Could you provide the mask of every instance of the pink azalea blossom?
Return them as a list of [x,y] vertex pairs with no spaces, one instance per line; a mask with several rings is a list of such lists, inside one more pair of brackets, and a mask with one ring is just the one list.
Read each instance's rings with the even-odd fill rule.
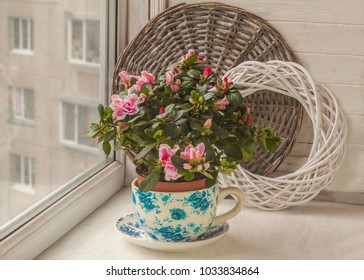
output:
[[141,88],[137,85],[134,85],[128,89],[128,93],[129,95],[134,93],[135,92],[139,91],[140,89]]
[[172,92],[176,92],[180,90],[180,87],[176,84],[172,85],[171,84],[171,88]]
[[113,110],[113,118],[116,119],[121,119],[125,118],[126,115],[132,115],[136,114],[139,110],[138,105],[138,96],[135,94],[129,94],[131,95],[127,95],[124,99],[122,99],[117,95],[113,95],[112,98],[112,102],[109,107]]
[[175,180],[182,176],[181,175],[177,173],[177,171],[176,167],[172,164],[171,159],[172,156],[175,155],[179,148],[176,144],[172,149],[169,145],[165,144],[161,144],[159,148],[159,158],[164,168],[165,173],[165,177],[166,181]]
[[139,103],[144,103],[146,100],[147,99],[147,95],[143,93],[140,93],[139,98]]
[[181,177],[180,173],[179,175],[176,168],[171,162],[168,162],[164,167],[165,175],[165,179],[168,181],[172,180],[176,180]]
[[214,107],[219,110],[225,110],[227,105],[230,103],[226,96],[222,99],[219,99],[214,101]]
[[213,69],[207,66],[204,68],[204,71],[203,76],[205,77],[209,77],[212,73],[213,71],[211,70]]
[[187,170],[191,170],[193,168],[191,164],[187,163],[184,163],[183,166],[184,169]]
[[193,49],[189,49],[187,53],[186,58],[196,53],[195,52]]
[[199,56],[197,57],[199,61],[203,61],[201,60],[205,59],[201,56]]
[[161,114],[165,113],[165,108],[164,107],[160,107],[159,110],[159,114]]
[[131,77],[126,71],[122,71],[118,74],[121,80],[122,84],[126,87],[130,87],[131,85],[130,81]]
[[250,124],[252,123],[253,119],[250,115],[247,117],[247,123]]
[[148,71],[142,71],[141,73],[141,77],[135,77],[137,78],[137,82],[136,85],[140,88],[144,86],[146,84],[150,84],[154,83],[155,79],[153,75],[152,74],[147,72]]
[[197,161],[195,162],[199,162],[203,159],[203,155],[205,151],[205,147],[204,143],[200,143],[195,147],[194,148],[191,144],[185,147],[185,149],[182,153],[181,151],[180,157],[188,161],[193,160]]
[[150,73],[146,71],[141,71],[142,78],[145,78],[148,82],[149,84],[153,84],[155,80],[155,77]]
[[207,119],[204,123],[203,128],[211,128],[212,124],[212,119]]
[[169,71],[165,73],[166,77],[166,83],[167,85],[171,85],[173,82],[173,73]]

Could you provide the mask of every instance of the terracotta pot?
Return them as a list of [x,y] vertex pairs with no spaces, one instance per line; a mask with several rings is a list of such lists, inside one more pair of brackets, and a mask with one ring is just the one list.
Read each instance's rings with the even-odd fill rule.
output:
[[[181,192],[198,190],[206,188],[205,187],[205,183],[206,179],[201,179],[199,180],[192,181],[186,182],[172,182],[174,181],[168,182],[158,182],[156,186],[152,189],[152,191],[159,192]],[[140,184],[144,179],[141,175],[137,174],[137,180],[139,186]]]

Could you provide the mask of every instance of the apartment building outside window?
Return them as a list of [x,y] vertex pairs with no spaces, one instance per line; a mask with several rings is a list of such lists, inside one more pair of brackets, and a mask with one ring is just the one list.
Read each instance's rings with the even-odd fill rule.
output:
[[11,154],[12,176],[11,174],[13,184],[12,189],[30,194],[35,194],[34,183],[34,160],[30,157],[18,154],[12,153]]
[[98,150],[97,144],[88,137],[89,126],[91,122],[97,122],[96,106],[87,105],[79,104],[68,101],[62,101],[62,125],[61,123],[62,130],[61,138],[62,143],[71,147],[81,149],[85,149],[91,151],[97,152]]
[[31,19],[17,17],[13,17],[11,18],[12,36],[12,50],[18,52],[26,53],[30,53],[33,52],[33,20]]
[[100,62],[100,24],[99,20],[79,19],[71,19],[68,24],[69,54],[69,61],[73,63],[87,64],[92,65],[98,66]]
[[33,123],[35,115],[34,110],[34,93],[32,89],[24,88],[12,87],[11,94],[12,92],[12,116],[14,121],[16,121],[24,123]]

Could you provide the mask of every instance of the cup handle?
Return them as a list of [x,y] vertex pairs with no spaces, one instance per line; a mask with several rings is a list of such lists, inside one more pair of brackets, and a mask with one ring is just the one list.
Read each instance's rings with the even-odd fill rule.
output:
[[226,196],[231,195],[235,196],[237,198],[235,206],[230,210],[222,215],[216,216],[211,226],[212,227],[230,219],[239,213],[242,208],[244,203],[244,199],[243,192],[241,189],[234,187],[228,187],[226,188],[220,188],[219,191],[218,200],[218,204],[219,204],[224,200]]

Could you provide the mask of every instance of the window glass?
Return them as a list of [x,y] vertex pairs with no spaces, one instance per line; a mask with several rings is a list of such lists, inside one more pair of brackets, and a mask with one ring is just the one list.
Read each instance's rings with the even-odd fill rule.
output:
[[[94,67],[100,60],[100,22],[106,21],[100,15],[100,5],[106,2],[98,0],[78,1],[29,0],[21,4],[17,1],[0,1],[1,20],[0,37],[0,94],[0,141],[0,241],[10,229],[5,227],[29,211],[29,217],[34,214],[33,208],[64,188],[69,190],[70,182],[81,182],[91,176],[91,172],[106,164],[106,157],[99,151],[99,147],[95,140],[88,138],[87,132],[91,121],[97,118],[97,106],[100,100],[104,100],[107,93],[103,90],[100,97],[100,81],[107,73],[99,71],[106,67]],[[82,67],[71,63],[70,59],[78,60],[83,63]],[[34,55],[22,55],[23,51],[28,52],[34,48]]]

